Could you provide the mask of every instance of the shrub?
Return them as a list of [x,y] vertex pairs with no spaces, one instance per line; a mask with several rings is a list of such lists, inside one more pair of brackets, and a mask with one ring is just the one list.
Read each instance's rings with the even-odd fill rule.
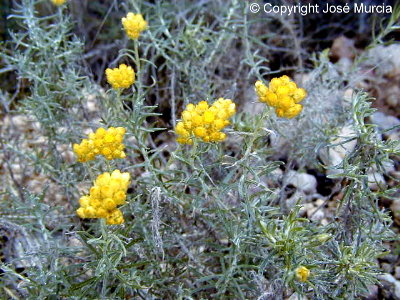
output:
[[[4,240],[0,287],[10,299],[120,299],[131,298],[156,299],[280,299],[294,293],[314,299],[355,299],[367,294],[369,285],[378,284],[379,259],[388,253],[387,241],[395,240],[390,214],[379,205],[381,199],[395,197],[399,179],[390,187],[375,179],[378,188],[372,188],[370,174],[390,176],[384,166],[400,156],[399,140],[384,139],[374,124],[369,123],[372,98],[364,91],[355,89],[356,77],[364,59],[361,53],[347,73],[331,62],[327,50],[311,55],[309,45],[314,43],[312,35],[301,38],[298,20],[250,14],[245,1],[139,1],[44,1],[22,0],[13,2],[13,12],[8,17],[14,24],[8,41],[2,43],[0,76],[8,82],[0,95],[2,107],[0,139],[1,177],[4,183],[0,191],[0,225]],[[315,169],[335,185],[328,195],[295,192],[291,195],[291,175]],[[332,216],[321,222],[305,215],[305,207],[317,198],[332,204]],[[377,46],[398,27],[399,6],[376,38],[370,41],[371,48]],[[330,152],[340,147],[346,150],[341,160],[334,164],[329,161]],[[277,57],[286,58],[289,65],[276,63]],[[344,97],[344,91],[353,88],[351,99]],[[343,127],[352,132],[343,136]],[[88,28],[81,26],[83,18]]]

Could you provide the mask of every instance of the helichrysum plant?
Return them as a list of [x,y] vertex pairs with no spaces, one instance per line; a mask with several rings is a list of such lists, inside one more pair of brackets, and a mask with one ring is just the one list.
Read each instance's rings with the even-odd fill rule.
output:
[[196,105],[192,104],[188,104],[182,114],[182,121],[178,122],[175,128],[175,131],[178,136],[177,141],[182,144],[193,144],[193,137],[198,138],[204,142],[220,142],[226,139],[226,134],[220,130],[222,130],[230,124],[229,118],[235,114],[236,110],[235,104],[229,99],[220,98],[211,105],[210,105],[205,101],[201,101]]
[[277,78],[273,78],[270,83],[268,87],[260,81],[255,82],[255,88],[260,101],[267,104],[275,109],[275,111],[278,117],[289,118],[293,118],[300,114],[303,108],[301,104],[299,104],[307,95],[305,89],[297,87],[296,83],[291,80],[288,76],[284,75],[284,76]]
[[89,195],[81,197],[79,201],[80,207],[77,211],[78,216],[82,218],[105,218],[106,224],[110,225],[117,224],[122,224],[124,220],[122,213],[117,207],[117,206],[125,204],[126,194],[130,181],[130,173],[121,173],[120,170],[114,170],[111,174],[106,172],[98,176],[92,188],[91,187]]
[[51,0],[51,1],[54,5],[59,6],[63,5],[67,0]]
[[135,73],[132,67],[124,64],[120,64],[118,68],[114,68],[114,69],[107,68],[105,72],[107,78],[107,82],[111,85],[113,89],[117,89],[129,88],[135,81]]
[[[290,298],[325,299],[359,299],[368,293],[368,286],[378,284],[380,270],[378,259],[387,253],[386,242],[393,239],[390,216],[381,206],[380,199],[393,197],[398,190],[379,183],[379,190],[370,189],[370,171],[398,182],[382,170],[400,154],[399,141],[383,139],[375,125],[368,123],[373,111],[367,94],[355,92],[353,98],[343,101],[343,86],[354,87],[355,73],[362,59],[357,59],[349,72],[344,72],[331,61],[326,51],[312,59],[309,54],[308,16],[302,27],[286,18],[264,17],[249,12],[248,1],[189,1],[74,1],[74,9],[47,9],[51,1],[19,0],[1,2],[0,7],[10,8],[9,41],[0,44],[0,181],[0,251],[0,293],[11,299],[282,299]],[[345,125],[353,130],[342,144],[353,141],[357,145],[343,153],[340,165],[326,167],[318,158],[321,151],[339,147],[333,143]],[[301,88],[287,76],[272,79],[270,83],[258,81],[253,94],[255,78],[270,78],[283,72],[310,78]],[[290,175],[305,175],[318,174],[317,189],[305,179],[292,182]],[[36,126],[31,130],[19,130],[17,117],[30,116],[20,127]],[[220,98],[214,102],[198,101],[221,93],[231,100]],[[129,13],[121,22],[122,10],[143,12],[147,21],[139,14]],[[312,214],[305,208],[314,203],[324,203]],[[81,141],[82,128],[96,129]],[[285,57],[286,67],[276,65],[276,56]],[[398,29],[400,9],[391,22]],[[189,151],[183,151],[179,144],[194,144]],[[297,117],[295,127],[288,119]],[[146,31],[148,21],[153,30]],[[257,96],[262,103],[253,103]]]
[[123,17],[121,21],[125,31],[129,38],[134,39],[138,39],[142,31],[146,30],[148,25],[141,14],[135,14],[131,12],[130,12],[125,16],[127,17]]
[[102,155],[108,160],[120,158],[121,159],[126,157],[124,150],[123,138],[126,131],[124,127],[111,127],[107,129],[103,128],[98,128],[95,133],[90,133],[87,139],[83,139],[81,143],[73,145],[73,149],[78,158],[78,161],[82,162],[86,162],[94,159],[98,155]]
[[308,278],[310,275],[310,271],[307,267],[303,266],[298,266],[300,267],[296,268],[295,273],[297,279],[302,282],[306,282]]

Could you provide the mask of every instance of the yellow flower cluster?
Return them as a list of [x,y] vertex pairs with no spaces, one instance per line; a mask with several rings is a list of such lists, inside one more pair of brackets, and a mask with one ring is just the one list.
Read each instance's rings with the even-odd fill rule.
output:
[[218,142],[222,141],[226,138],[226,134],[220,131],[230,124],[229,118],[235,114],[236,110],[235,104],[229,99],[220,98],[210,106],[206,101],[201,101],[196,105],[192,104],[188,104],[182,114],[182,121],[178,122],[175,128],[175,131],[178,136],[177,141],[182,144],[192,144],[193,142],[192,137],[194,136],[201,139],[205,142]]
[[83,196],[79,199],[80,207],[76,212],[78,216],[82,218],[105,218],[108,225],[118,224],[122,224],[124,220],[122,213],[116,206],[125,204],[126,194],[130,179],[130,173],[121,173],[120,170],[114,170],[111,174],[107,172],[98,176],[93,187],[91,187],[89,195]]
[[59,6],[63,5],[66,1],[67,0],[51,0],[51,1],[54,5]]
[[90,133],[87,139],[83,139],[81,143],[73,145],[73,149],[78,157],[78,161],[82,162],[86,162],[94,159],[98,155],[103,155],[106,159],[110,160],[118,158],[125,158],[124,146],[123,141],[124,135],[126,131],[125,128],[121,127],[114,128],[113,126],[108,129],[102,128],[98,128],[95,133]]
[[135,81],[135,73],[132,67],[124,64],[120,64],[118,68],[114,68],[114,69],[107,68],[105,72],[107,79],[108,83],[111,84],[114,89],[125,88],[129,88]]
[[134,14],[131,12],[129,12],[126,17],[122,18],[122,24],[129,38],[134,39],[138,39],[140,35],[140,33],[146,29],[147,29],[147,22],[146,22],[141,14]]
[[295,273],[297,280],[301,281],[302,282],[306,282],[310,274],[310,270],[307,268],[303,266],[298,266],[300,267],[296,268]]
[[302,110],[302,105],[297,103],[302,101],[307,95],[306,91],[302,88],[298,88],[295,82],[291,81],[291,79],[285,75],[279,78],[273,78],[270,83],[268,87],[260,81],[255,82],[255,89],[260,101],[266,103],[270,106],[274,107],[278,117],[292,118],[298,115]]

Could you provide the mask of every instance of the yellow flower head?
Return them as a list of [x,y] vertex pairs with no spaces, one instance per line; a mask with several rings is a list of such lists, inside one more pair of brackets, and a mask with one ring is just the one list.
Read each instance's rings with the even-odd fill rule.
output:
[[182,114],[182,121],[178,122],[175,128],[175,131],[178,136],[177,141],[182,144],[193,144],[193,136],[200,139],[204,142],[219,142],[225,140],[226,136],[221,130],[231,123],[227,120],[234,115],[236,111],[236,105],[229,99],[220,98],[210,106],[206,101],[201,101],[196,105],[192,104],[188,104]]
[[296,268],[295,273],[297,279],[302,282],[306,282],[310,274],[310,270],[307,268],[303,266],[298,266],[300,267]]
[[146,22],[141,14],[134,14],[131,12],[129,12],[126,17],[122,18],[122,24],[129,38],[134,39],[138,39],[140,35],[140,33],[146,29],[147,29],[147,22]]
[[51,1],[54,5],[59,6],[63,5],[66,1],[67,0],[51,0]]
[[90,191],[89,195],[83,196],[79,199],[80,207],[76,212],[78,216],[82,218],[105,218],[107,224],[122,224],[124,220],[122,213],[117,207],[118,205],[122,205],[126,203],[126,194],[130,180],[130,173],[121,173],[120,170],[114,170],[111,174],[107,172],[99,175]]
[[302,88],[298,88],[295,82],[291,81],[291,79],[285,75],[279,78],[273,78],[270,83],[268,87],[260,81],[255,82],[255,89],[259,99],[259,101],[267,104],[275,108],[276,113],[278,117],[292,118],[298,115],[302,110],[302,105],[298,103],[300,102],[307,96],[307,92]]
[[121,64],[118,68],[114,68],[114,69],[107,68],[105,72],[107,79],[108,83],[111,84],[114,89],[125,88],[129,88],[135,81],[135,73],[132,67],[124,64]]
[[73,145],[73,149],[75,153],[78,157],[78,161],[82,162],[86,162],[94,159],[98,155],[103,155],[106,159],[110,160],[118,158],[125,158],[126,156],[124,150],[123,138],[126,131],[125,128],[121,127],[114,128],[113,126],[108,129],[102,128],[98,128],[95,133],[89,134],[89,139],[83,139],[81,143]]
[[106,224],[111,225],[116,225],[124,223],[124,219],[121,210],[117,209],[116,209],[111,212],[111,213],[107,215],[106,220]]

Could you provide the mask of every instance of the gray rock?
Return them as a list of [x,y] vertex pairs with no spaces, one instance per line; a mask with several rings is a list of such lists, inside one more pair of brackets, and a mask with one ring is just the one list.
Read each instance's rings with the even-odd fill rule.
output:
[[300,191],[296,191],[291,197],[286,200],[286,205],[288,209],[292,209],[296,204],[297,202],[301,203],[303,202],[305,197],[304,193]]
[[393,268],[392,264],[386,263],[382,263],[381,268],[382,266],[382,268],[385,273],[390,273],[388,274],[392,273]]
[[386,103],[390,106],[395,108],[399,105],[400,99],[400,88],[398,85],[394,85],[390,87],[389,87],[386,93],[388,95],[386,99]]
[[390,207],[390,208],[392,211],[395,218],[398,219],[400,218],[400,199],[396,199],[398,200],[394,200]]
[[384,161],[382,164],[383,167],[385,172],[388,173],[392,172],[396,170],[395,167],[394,162],[392,161]]
[[386,296],[390,296],[391,295],[395,300],[400,300],[400,281],[396,280],[396,278],[390,274],[386,274],[388,273],[381,275],[378,278],[381,282],[383,286],[383,290],[388,293],[391,294]]
[[384,188],[386,185],[386,183],[384,178],[382,174],[378,173],[369,173],[368,176],[368,185],[370,189],[375,191]]
[[[395,126],[399,126],[400,124],[400,120],[397,118],[393,116],[389,116],[381,112],[375,112],[371,117],[371,121],[375,124],[376,124],[381,131],[386,130]],[[398,129],[393,129],[384,133],[389,134],[390,134],[400,129],[400,128],[396,128]]]
[[378,297],[379,287],[376,285],[371,285],[369,286],[368,287],[368,295],[366,295],[364,299],[367,300],[374,300],[379,299]]
[[377,67],[374,71],[380,76],[395,77],[400,74],[400,44],[393,44],[388,46],[378,46],[371,49],[368,54],[368,58],[369,58],[368,62],[373,65]]
[[287,300],[305,300],[309,299],[305,296],[302,296],[298,295],[296,292],[294,293],[288,298],[285,299]]
[[287,183],[292,185],[296,187],[296,189],[301,191],[305,193],[306,194],[311,194],[316,192],[317,182],[316,178],[312,175],[305,173],[301,173],[294,171],[290,171],[287,175]]
[[[325,165],[330,166],[328,167],[335,166],[341,164],[345,157],[355,149],[357,143],[356,139],[351,140],[351,138],[356,137],[356,133],[352,127],[349,125],[343,127],[340,131],[339,135],[336,139],[332,141],[332,144],[341,144],[336,146],[329,148],[328,152],[324,151],[320,151],[320,156],[323,161]],[[328,170],[328,174],[335,174],[342,172],[341,168],[336,170]]]

